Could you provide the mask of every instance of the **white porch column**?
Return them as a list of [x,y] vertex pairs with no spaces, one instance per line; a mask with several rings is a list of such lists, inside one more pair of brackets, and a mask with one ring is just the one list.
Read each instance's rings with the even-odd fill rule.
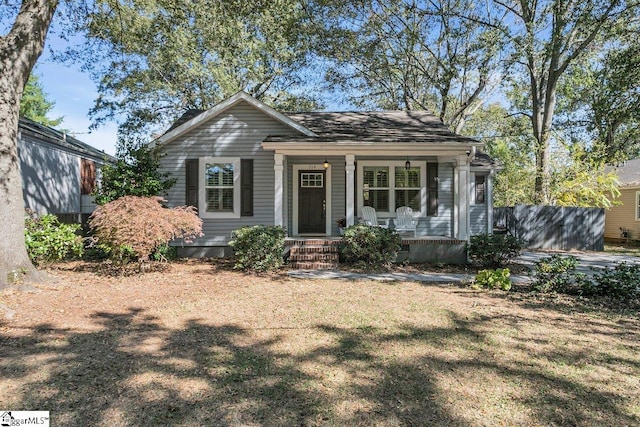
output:
[[487,180],[486,187],[486,191],[487,215],[487,234],[493,234],[493,187],[495,171],[492,169],[489,174]]
[[458,185],[459,189],[458,194],[459,201],[458,224],[458,239],[463,240],[467,240],[469,237],[469,171],[469,165],[467,162],[467,156],[458,156],[457,162],[458,176]]
[[346,165],[345,169],[346,171],[346,225],[349,226],[354,225],[355,221],[355,188],[354,190],[355,182],[355,155],[351,154],[345,155]]
[[274,225],[279,226],[284,226],[283,204],[284,196],[284,155],[276,153],[274,156],[275,183],[274,188]]

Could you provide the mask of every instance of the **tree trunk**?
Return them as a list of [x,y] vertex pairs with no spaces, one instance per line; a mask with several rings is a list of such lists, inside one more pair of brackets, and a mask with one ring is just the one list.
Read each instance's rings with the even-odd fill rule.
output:
[[9,34],[0,38],[0,219],[0,277],[0,289],[19,281],[35,281],[41,278],[28,257],[25,246],[24,231],[24,208],[22,184],[17,146],[19,112],[22,93],[31,71],[43,49],[46,35],[58,2],[57,0],[24,0]]

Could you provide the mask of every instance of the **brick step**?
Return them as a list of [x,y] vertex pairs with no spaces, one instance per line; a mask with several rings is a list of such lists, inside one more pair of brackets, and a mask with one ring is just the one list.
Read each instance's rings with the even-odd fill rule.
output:
[[338,240],[316,239],[310,240],[287,240],[284,245],[291,246],[338,246],[341,242]]
[[338,262],[339,258],[339,253],[298,253],[290,255],[290,259],[293,263],[293,261],[306,261],[329,262]]
[[338,266],[338,262],[292,262],[290,265],[291,267],[296,269],[311,270],[325,270],[336,269]]
[[338,246],[290,246],[290,254],[296,254],[317,253],[338,253]]

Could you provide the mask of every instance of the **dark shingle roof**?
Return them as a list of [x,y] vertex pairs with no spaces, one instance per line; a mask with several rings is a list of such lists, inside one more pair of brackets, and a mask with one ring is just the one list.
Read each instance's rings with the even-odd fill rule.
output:
[[422,111],[382,111],[378,112],[321,112],[287,113],[288,117],[314,132],[318,137],[282,135],[272,135],[266,138],[264,142],[332,142],[337,141],[370,142],[428,143],[452,143],[477,144],[477,140],[458,135],[450,131],[437,117],[430,113]]
[[165,134],[180,126],[190,120],[194,118],[202,113],[206,111],[207,110],[193,109],[189,109],[171,125],[171,126],[165,133]]
[[501,168],[504,166],[498,161],[492,158],[487,154],[478,150],[475,155],[475,156],[471,162],[471,166],[474,167]]
[[623,186],[631,186],[640,185],[640,159],[634,159],[626,161],[620,165],[608,167],[608,170],[612,170],[618,174],[620,183]]
[[115,160],[112,156],[63,132],[21,116],[19,119],[19,130],[29,132],[49,142],[72,151],[93,157],[98,160],[106,158],[110,160]]

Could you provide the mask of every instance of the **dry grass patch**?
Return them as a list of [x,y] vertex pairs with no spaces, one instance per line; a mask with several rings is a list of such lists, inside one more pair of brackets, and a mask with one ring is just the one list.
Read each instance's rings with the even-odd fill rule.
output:
[[541,300],[522,294],[486,293],[453,287],[405,283],[293,280],[281,275],[252,276],[230,271],[211,263],[187,262],[141,276],[117,277],[99,275],[86,266],[70,265],[50,273],[59,280],[36,294],[4,292],[0,301],[17,311],[13,319],[0,321],[0,408],[50,410],[54,424],[127,426],[146,425],[219,425],[240,426],[289,425],[454,425],[465,426],[526,425],[640,425],[640,321],[634,316],[583,308],[576,300]]

